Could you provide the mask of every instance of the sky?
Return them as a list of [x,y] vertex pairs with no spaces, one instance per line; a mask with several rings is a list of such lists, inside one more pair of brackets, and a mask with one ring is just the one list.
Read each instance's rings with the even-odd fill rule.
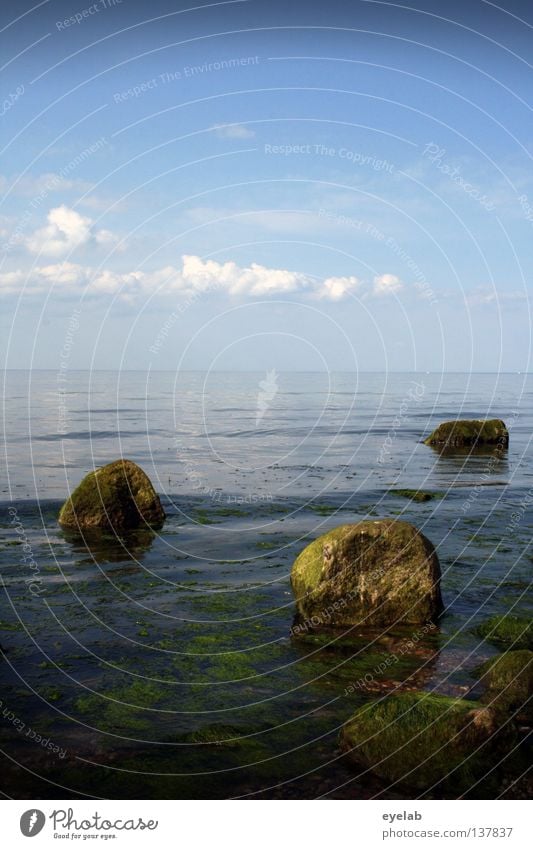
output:
[[530,301],[533,231],[533,193],[530,49],[533,9],[527,2],[383,2],[376,0],[325,3],[248,0],[214,3],[124,0],[8,2],[1,4],[2,120],[0,167],[0,345],[4,368],[409,371],[531,371]]

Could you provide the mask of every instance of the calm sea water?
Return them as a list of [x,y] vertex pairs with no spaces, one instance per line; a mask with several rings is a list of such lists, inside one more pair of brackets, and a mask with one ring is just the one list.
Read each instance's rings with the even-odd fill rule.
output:
[[[150,373],[11,371],[4,375],[5,472],[0,495],[2,597],[0,615],[0,644],[4,652],[0,739],[5,755],[4,769],[14,796],[62,798],[69,796],[143,798],[288,797],[402,795],[356,773],[338,753],[338,729],[361,701],[398,689],[427,689],[448,694],[476,696],[474,668],[496,650],[475,635],[476,622],[497,612],[531,613],[531,514],[521,506],[532,489],[533,376],[488,374]],[[439,628],[418,641],[416,651],[404,652],[405,632],[291,636],[294,610],[288,577],[293,560],[306,543],[333,526],[369,517],[398,516],[417,525],[435,544],[441,564],[446,611]],[[89,548],[59,529],[56,519],[62,501],[88,471],[123,455],[143,466],[162,498],[168,518],[160,534],[134,533],[121,540],[103,537]],[[420,442],[440,421],[455,418],[503,417],[512,436],[508,454],[495,464],[487,455],[439,454]],[[377,675],[368,691],[349,687],[393,652],[402,657],[393,672]],[[399,488],[423,488],[436,497],[419,504],[394,493]]]

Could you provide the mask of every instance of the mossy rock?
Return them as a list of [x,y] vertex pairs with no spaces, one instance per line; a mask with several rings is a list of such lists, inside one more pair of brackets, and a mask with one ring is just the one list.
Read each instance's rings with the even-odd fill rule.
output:
[[160,500],[145,472],[131,460],[121,459],[97,469],[86,476],[61,508],[58,519],[62,526],[80,531],[95,529],[106,529],[118,531],[142,527],[158,528],[162,526],[165,516]]
[[399,623],[418,624],[436,620],[442,609],[439,562],[433,546],[429,540],[408,522],[385,519],[363,521],[356,524],[343,525],[321,536],[303,550],[294,563],[291,574],[291,582],[297,605],[297,620],[312,628],[324,625],[342,626],[346,625],[391,626]]
[[428,693],[403,693],[370,702],[360,707],[342,728],[340,736],[341,750],[360,768],[367,769],[388,783],[396,782],[420,789],[428,789],[436,785],[449,786],[456,790],[466,789],[485,773],[500,743],[499,723],[495,712],[480,703]]
[[533,716],[533,651],[525,649],[505,653],[484,663],[475,673],[482,685],[486,688],[481,701],[497,709],[505,711],[515,711],[531,720]]
[[477,626],[476,633],[490,642],[498,646],[512,647],[514,649],[533,649],[533,621],[510,614],[505,615],[496,615],[486,620]]
[[443,449],[456,447],[497,446],[498,451],[508,447],[509,441],[509,434],[505,423],[497,418],[490,420],[464,420],[450,421],[442,423],[424,441],[425,445],[435,446]]

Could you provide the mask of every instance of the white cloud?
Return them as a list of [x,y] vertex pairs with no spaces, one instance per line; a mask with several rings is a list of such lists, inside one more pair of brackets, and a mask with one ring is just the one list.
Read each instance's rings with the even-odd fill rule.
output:
[[341,300],[349,294],[358,290],[361,286],[361,281],[352,275],[347,277],[332,277],[325,279],[318,293],[319,297],[323,298],[327,298],[334,301]]
[[230,124],[228,125],[216,125],[212,128],[215,130],[218,137],[224,139],[250,139],[255,137],[255,131],[247,127],[240,124]]
[[[9,294],[18,293],[24,286],[27,293],[45,292],[52,286],[61,294],[69,293],[78,294],[85,289],[89,295],[117,295],[130,301],[138,296],[152,295],[193,297],[214,292],[231,297],[264,297],[297,294],[307,297],[339,302],[360,291],[366,294],[396,292],[401,285],[394,275],[386,274],[374,279],[374,291],[354,276],[327,277],[323,281],[299,271],[269,267],[255,263],[242,267],[233,261],[219,262],[194,255],[183,255],[180,267],[171,265],[151,271],[99,269],[66,261],[61,263],[39,266],[26,273],[20,270],[0,273],[0,293]],[[83,220],[74,222],[66,237],[72,242],[86,237],[88,226]],[[104,242],[108,236],[100,236]]]
[[307,288],[309,280],[303,273],[279,269],[268,268],[253,262],[249,267],[241,268],[234,262],[229,261],[222,264],[212,260],[205,261],[196,256],[186,255],[182,257],[183,265],[180,277],[180,281],[176,280],[175,285],[190,292],[196,292],[214,288],[227,291],[231,295],[239,295],[264,296],[272,294],[284,294]]
[[373,294],[379,297],[396,294],[403,289],[403,285],[400,280],[395,274],[386,273],[375,277],[374,278]]
[[95,242],[99,245],[105,246],[109,246],[117,242],[117,236],[111,231],[106,229],[102,229],[95,232],[94,235]]
[[59,289],[65,288],[78,291],[88,278],[88,270],[81,266],[66,262],[47,266],[37,267],[26,273],[21,270],[0,273],[0,293],[7,294],[17,294],[25,287],[28,292],[37,294],[47,291],[52,284]]
[[8,295],[13,294],[17,294],[23,287],[25,280],[24,272],[17,270],[15,271],[0,273],[0,293]]
[[24,241],[25,246],[30,252],[55,257],[60,257],[68,254],[80,246],[93,242],[99,245],[108,246],[116,242],[117,238],[110,230],[94,230],[92,219],[81,215],[74,210],[64,205],[49,210],[47,218],[47,224],[30,234]]

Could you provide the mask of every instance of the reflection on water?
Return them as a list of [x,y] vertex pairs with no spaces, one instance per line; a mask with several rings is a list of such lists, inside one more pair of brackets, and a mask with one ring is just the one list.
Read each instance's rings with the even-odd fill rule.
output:
[[73,556],[79,558],[79,563],[95,562],[100,564],[108,562],[112,563],[130,560],[140,561],[149,550],[156,536],[152,530],[145,528],[136,529],[120,535],[107,531],[101,531],[97,529],[87,529],[82,532],[73,529],[61,528],[61,536],[72,548]]
[[436,456],[435,473],[448,481],[448,486],[500,486],[509,483],[509,476],[513,470],[509,460],[507,451],[497,451],[486,448],[461,448],[439,449],[435,447],[430,447]]

